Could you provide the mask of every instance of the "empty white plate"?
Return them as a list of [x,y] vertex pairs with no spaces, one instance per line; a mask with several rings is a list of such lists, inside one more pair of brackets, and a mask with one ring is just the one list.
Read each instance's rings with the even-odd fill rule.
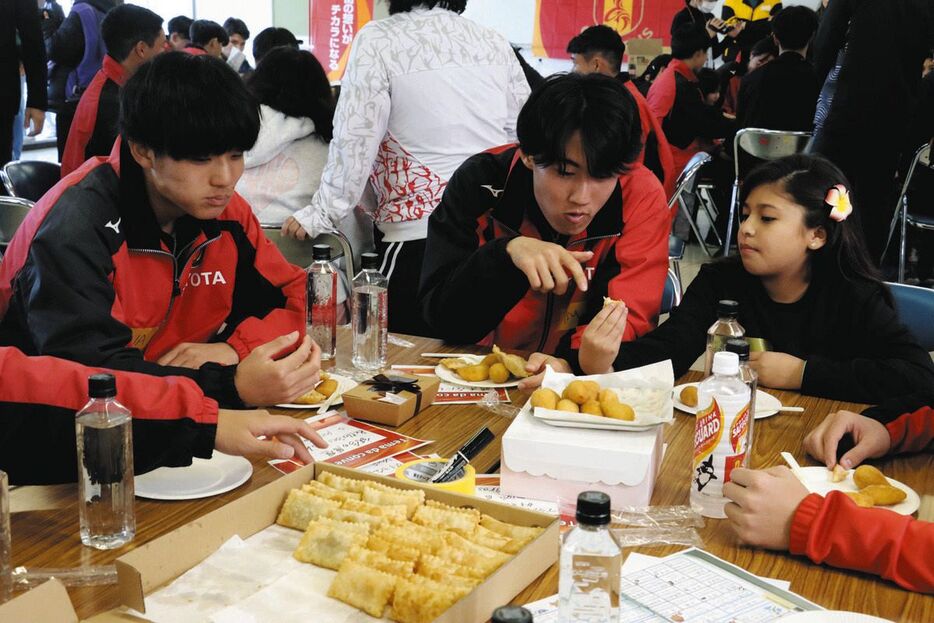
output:
[[215,451],[211,459],[194,458],[191,466],[174,468],[163,467],[139,476],[135,477],[135,494],[139,497],[158,500],[184,500],[204,498],[227,492],[241,485],[249,479],[253,471],[252,464],[247,459],[228,455]]
[[[777,414],[783,405],[777,398],[761,390],[757,390],[756,395],[756,406],[754,419],[762,419]],[[673,392],[673,399],[674,407],[679,410],[691,414],[696,414],[697,408],[688,406],[682,403],[680,399],[680,393],[686,387],[699,385],[699,383],[688,383],[674,387]]]

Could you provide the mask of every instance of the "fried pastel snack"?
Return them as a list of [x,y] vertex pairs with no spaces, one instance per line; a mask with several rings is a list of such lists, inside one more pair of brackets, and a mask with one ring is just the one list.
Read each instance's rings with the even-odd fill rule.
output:
[[502,363],[511,375],[517,378],[528,378],[530,375],[526,368],[528,362],[523,357],[513,354],[508,354],[501,350],[498,346],[494,344],[492,349],[493,353],[499,355]]
[[527,543],[533,540],[543,532],[545,528],[519,526],[500,521],[488,515],[481,515],[480,525],[492,531],[515,540]]
[[294,399],[293,403],[298,404],[313,405],[318,404],[326,400],[327,396],[317,391],[317,389],[313,389],[308,392]]
[[436,556],[425,554],[419,560],[416,567],[416,572],[420,575],[437,581],[444,582],[444,578],[448,576],[456,576],[474,581],[481,581],[483,578],[477,570],[462,566],[445,559]]
[[888,484],[882,485],[874,484],[861,489],[860,493],[872,499],[873,503],[877,506],[889,506],[900,503],[905,500],[907,496],[906,492],[901,489]]
[[464,507],[455,507],[435,500],[427,499],[425,501],[425,506],[468,515],[476,518],[477,523],[481,520],[481,515],[480,511],[474,508]]
[[863,489],[871,485],[889,485],[888,481],[881,471],[871,465],[861,465],[854,470],[853,477],[853,481],[859,489]]
[[338,389],[339,385],[338,381],[332,378],[322,380],[316,387],[314,390],[328,398]]
[[368,483],[368,481],[344,477],[334,473],[325,471],[320,473],[316,480],[335,489],[362,494]]
[[417,550],[423,554],[436,554],[439,550],[444,549],[447,545],[441,533],[417,525],[410,522],[403,524],[386,524],[376,532],[376,536],[392,544],[399,545]]
[[500,353],[490,353],[483,358],[480,363],[491,367],[494,365],[502,363],[502,357]]
[[411,517],[414,513],[416,509],[424,503],[425,495],[424,491],[419,489],[401,489],[387,486],[377,482],[367,481],[363,493],[363,501],[373,504],[384,506],[399,505],[405,505],[407,509],[406,516]]
[[872,498],[861,491],[846,491],[845,494],[852,499],[857,506],[865,508],[870,508],[874,506],[874,503]]
[[345,563],[350,560],[378,570],[387,573],[401,577],[408,577],[414,573],[415,561],[397,560],[387,557],[383,553],[374,551],[358,546],[353,546],[348,553]]
[[359,500],[349,500],[344,502],[342,508],[351,511],[367,514],[392,520],[406,520],[407,506],[402,504],[396,505],[381,505],[373,504]]
[[468,537],[474,533],[479,522],[479,517],[430,506],[419,506],[412,517],[413,522],[423,526],[444,530],[449,530]]
[[310,522],[324,516],[327,511],[333,509],[337,509],[341,506],[339,502],[314,495],[298,489],[292,489],[289,493],[276,520],[276,524],[299,530],[305,530]]
[[451,562],[476,570],[485,577],[491,574],[497,569],[508,561],[511,556],[499,551],[473,543],[452,532],[446,532],[443,536],[448,546],[438,551],[436,555]]
[[489,377],[489,366],[481,363],[481,364],[470,365],[458,369],[454,372],[463,379],[472,382],[479,382],[487,380]]
[[455,371],[461,368],[471,365],[470,362],[465,359],[461,358],[445,358],[440,360],[439,364],[444,367],[450,370]]
[[[477,525],[474,533],[467,536],[468,540],[474,543],[500,551],[507,551],[503,548],[508,548],[511,541],[509,537],[504,536],[494,532],[482,526]],[[509,553],[516,553],[514,552],[506,552]]]
[[470,588],[462,586],[454,586],[433,581],[423,577],[413,576],[408,579],[397,581],[392,600],[392,618],[401,623],[429,623],[434,620],[464,596],[470,592]]
[[352,523],[357,523],[368,524],[375,530],[388,522],[388,518],[350,510],[345,508],[327,509],[324,516],[337,521],[342,521]]
[[327,595],[359,609],[374,617],[381,618],[386,607],[392,598],[399,577],[348,559],[342,563],[328,591]]
[[362,545],[367,542],[369,534],[369,525],[336,521],[326,518],[321,518],[310,523],[293,555],[294,558],[300,561],[335,570],[340,567],[350,549],[355,545]]
[[394,543],[381,536],[374,534],[369,537],[366,545],[367,549],[393,559],[415,563],[421,557],[422,553],[419,549],[398,543]]
[[836,483],[846,480],[847,472],[838,462],[834,467],[831,473],[830,478],[831,482]]
[[360,500],[363,494],[350,491],[346,491],[331,487],[319,481],[313,481],[303,485],[301,490],[323,498],[331,499],[343,504],[349,500]]

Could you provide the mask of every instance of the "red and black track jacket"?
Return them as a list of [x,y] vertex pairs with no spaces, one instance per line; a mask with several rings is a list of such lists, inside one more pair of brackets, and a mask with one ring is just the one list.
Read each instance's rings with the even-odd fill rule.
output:
[[[580,336],[588,321],[602,308],[604,295],[625,302],[630,310],[623,340],[630,340],[651,330],[656,324],[668,264],[667,243],[671,220],[660,181],[646,168],[638,163],[619,179],[618,186],[584,232],[572,238],[558,235],[548,224],[534,198],[532,172],[519,161],[520,149],[513,145],[472,156],[453,174],[439,205],[430,217],[419,295],[425,320],[445,340],[462,343],[478,342],[486,337],[505,349],[565,354],[579,347]],[[564,296],[531,292],[526,276],[513,264],[506,252],[507,243],[518,235],[553,241],[571,250],[593,251],[593,258],[582,265],[590,283],[587,293],[571,285]]]
[[94,156],[105,156],[109,154],[119,133],[118,129],[119,113],[119,90],[128,78],[122,66],[111,56],[105,54],[102,66],[82,95],[69,131],[61,165],[62,178],[75,170],[86,160]]
[[235,367],[207,363],[198,370],[157,365],[154,361],[179,343],[225,341],[243,358],[258,346],[278,336],[304,329],[305,281],[303,270],[289,264],[263,234],[248,204],[237,193],[217,220],[200,221],[184,216],[175,222],[176,237],[191,242],[173,256],[149,204],[141,170],[120,140],[109,159],[93,158],[50,190],[30,212],[12,240],[0,270],[0,344],[17,346],[29,355],[52,355],[94,366],[165,376],[178,375],[194,378],[204,392],[225,406],[241,406],[233,382]]
[[[7,472],[13,485],[76,482],[75,413],[88,402],[88,376],[105,370],[51,357],[28,357],[15,348],[0,347],[0,449],[0,469]],[[135,473],[142,473],[163,466],[175,467],[189,465],[193,457],[210,458],[214,445],[218,412],[218,403],[208,398],[192,380],[178,377],[155,378],[136,373],[114,372],[117,380],[117,400],[129,408],[133,415],[133,444]]]

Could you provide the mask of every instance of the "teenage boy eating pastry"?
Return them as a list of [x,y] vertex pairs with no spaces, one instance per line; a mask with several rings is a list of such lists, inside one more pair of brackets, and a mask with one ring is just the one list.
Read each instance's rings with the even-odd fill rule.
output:
[[455,172],[429,221],[426,253],[419,293],[425,320],[446,340],[462,343],[490,340],[507,349],[567,353],[578,347],[585,324],[603,307],[605,297],[624,302],[629,311],[623,340],[631,340],[655,327],[667,268],[667,245],[670,221],[664,193],[658,179],[641,164],[634,163],[641,149],[639,116],[633,98],[619,82],[603,75],[569,75],[552,77],[531,96],[519,114],[517,128],[519,143],[472,156]]
[[302,358],[284,371],[269,358],[246,358],[255,348],[277,337],[304,330],[305,280],[302,270],[289,264],[263,234],[248,205],[233,189],[243,170],[242,152],[254,145],[259,127],[258,107],[237,75],[220,60],[174,52],[158,56],[137,71],[121,92],[121,136],[109,158],[92,158],[48,192],[30,213],[17,232],[0,267],[0,343],[17,347],[28,355],[52,355],[89,365],[159,375],[179,375],[192,377],[205,392],[224,406],[263,405],[291,399],[309,389],[318,375],[317,350],[309,343],[301,345]]

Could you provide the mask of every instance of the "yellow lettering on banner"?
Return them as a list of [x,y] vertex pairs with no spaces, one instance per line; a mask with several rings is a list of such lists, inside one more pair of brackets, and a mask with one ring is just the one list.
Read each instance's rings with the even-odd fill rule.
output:
[[129,345],[142,351],[145,350],[151,340],[159,327],[152,327],[150,328],[132,328],[132,339]]

